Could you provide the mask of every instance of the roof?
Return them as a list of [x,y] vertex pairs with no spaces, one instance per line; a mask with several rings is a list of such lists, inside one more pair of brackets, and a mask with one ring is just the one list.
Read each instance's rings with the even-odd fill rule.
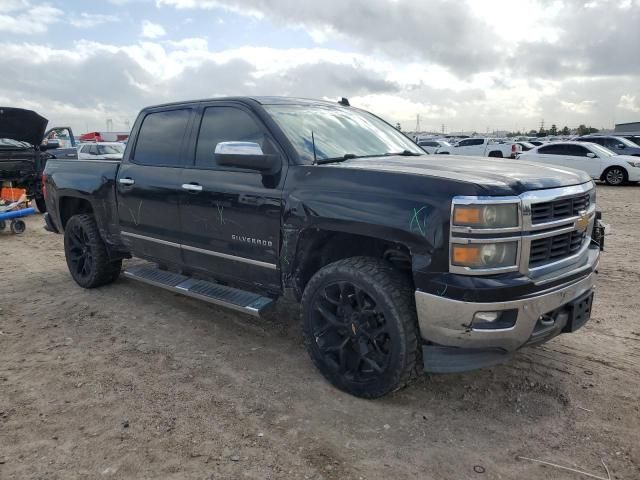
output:
[[154,108],[177,105],[215,101],[224,101],[255,102],[261,105],[319,105],[334,106],[339,105],[338,100],[332,101],[296,97],[274,96],[236,96],[232,97],[219,97],[187,100],[149,106],[144,108]]

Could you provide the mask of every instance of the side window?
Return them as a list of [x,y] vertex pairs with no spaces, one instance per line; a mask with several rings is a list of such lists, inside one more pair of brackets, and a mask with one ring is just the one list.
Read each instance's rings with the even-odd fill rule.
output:
[[483,139],[473,139],[468,141],[471,142],[467,145],[474,146],[483,145],[484,141]]
[[546,146],[540,147],[537,152],[537,153],[541,154],[550,155],[567,155],[566,150],[564,145],[548,145]]
[[471,140],[461,140],[458,144],[459,147],[469,146],[472,145]]
[[606,138],[604,142],[603,146],[607,147],[605,148],[613,149],[617,148],[617,145],[621,143],[617,140],[613,138]]
[[92,155],[98,155],[98,148],[96,145],[92,145],[87,148],[85,153],[88,153]]
[[606,145],[606,139],[600,138],[588,138],[582,141],[585,141],[595,143],[601,145]]
[[188,109],[175,110],[158,112],[148,114],[144,119],[139,132],[134,153],[133,162],[146,165],[178,166],[182,164],[181,155],[183,141],[186,131],[190,113]]
[[274,153],[275,150],[264,129],[250,114],[241,109],[233,107],[209,107],[204,110],[196,147],[195,166],[203,168],[216,168],[215,157],[215,151],[217,144],[221,142],[240,141],[258,143],[264,153]]
[[566,150],[566,155],[573,156],[582,157],[586,157],[589,152],[589,150],[582,146],[578,145],[567,145],[565,146]]

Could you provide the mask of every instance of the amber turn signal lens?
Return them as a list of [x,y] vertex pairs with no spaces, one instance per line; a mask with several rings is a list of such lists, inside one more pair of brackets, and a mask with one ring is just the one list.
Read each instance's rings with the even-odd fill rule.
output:
[[454,245],[452,249],[452,259],[454,264],[459,265],[475,265],[480,263],[480,246],[472,246]]
[[481,208],[472,206],[457,206],[454,210],[454,225],[477,225],[481,223]]

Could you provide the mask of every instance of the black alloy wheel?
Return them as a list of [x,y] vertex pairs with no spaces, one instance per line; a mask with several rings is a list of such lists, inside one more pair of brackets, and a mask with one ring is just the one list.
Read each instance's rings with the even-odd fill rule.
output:
[[415,377],[420,368],[419,338],[413,288],[407,275],[395,269],[390,263],[380,259],[367,257],[353,257],[334,262],[320,269],[307,284],[301,301],[305,342],[308,353],[319,371],[336,387],[353,395],[365,398],[375,398],[404,387]]

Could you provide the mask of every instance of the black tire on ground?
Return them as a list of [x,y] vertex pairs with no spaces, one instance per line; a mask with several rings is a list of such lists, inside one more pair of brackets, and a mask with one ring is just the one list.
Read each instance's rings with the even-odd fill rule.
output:
[[603,174],[603,180],[609,185],[614,186],[618,186],[622,185],[627,182],[628,178],[627,171],[622,167],[614,166],[607,168]]
[[93,214],[82,214],[71,217],[65,226],[64,239],[65,256],[69,270],[73,279],[83,288],[95,288],[115,281],[119,276],[122,260],[111,262],[108,255],[106,246],[100,235]]
[[420,370],[419,338],[413,288],[407,278],[386,261],[367,257],[354,257],[335,262],[324,267],[313,276],[306,287],[301,301],[305,346],[315,365],[325,377],[337,388],[356,396],[366,398],[376,398],[406,386]]
[[0,231],[3,231],[6,227],[6,221],[2,220],[0,220]]
[[37,209],[40,213],[46,213],[47,210],[46,205],[45,199],[42,197],[37,197],[36,199],[35,197],[35,202]]
[[497,158],[503,158],[503,156],[502,152],[498,151],[493,151],[489,153],[488,157]]
[[24,221],[19,219],[15,219],[17,220],[13,220],[10,224],[10,228],[13,233],[17,235],[24,233],[26,229],[26,225]]

